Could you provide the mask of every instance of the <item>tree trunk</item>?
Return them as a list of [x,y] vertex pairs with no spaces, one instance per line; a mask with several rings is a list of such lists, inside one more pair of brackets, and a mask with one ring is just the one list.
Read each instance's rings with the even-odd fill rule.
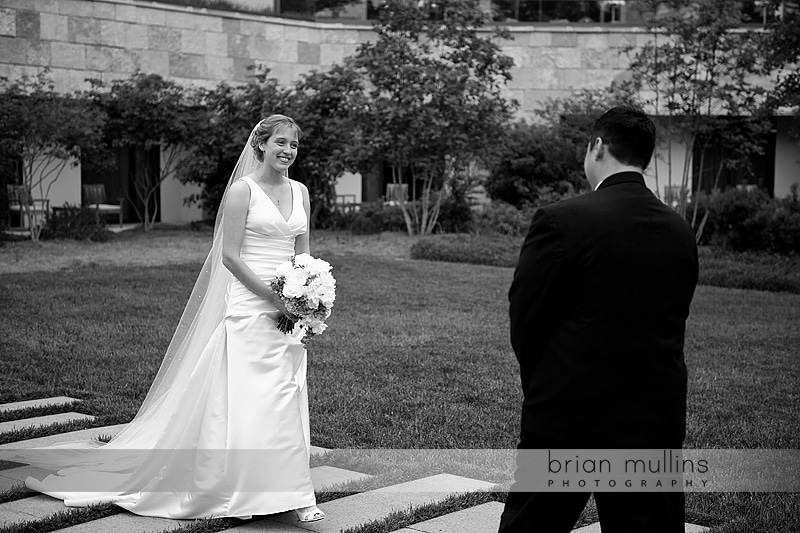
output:
[[[413,236],[414,234],[414,225],[408,210],[405,199],[400,200],[402,201],[398,201],[401,209],[407,229],[408,235]],[[392,182],[395,184],[401,184],[402,171],[401,169],[393,165],[392,168]]]
[[[701,188],[703,177],[704,161],[705,157],[706,147],[704,146],[701,154],[699,166],[700,170],[700,176],[698,180],[697,189],[698,194],[697,197],[699,197],[699,192]],[[697,213],[699,207],[699,203],[695,205],[693,212],[691,226],[693,229],[696,227]]]

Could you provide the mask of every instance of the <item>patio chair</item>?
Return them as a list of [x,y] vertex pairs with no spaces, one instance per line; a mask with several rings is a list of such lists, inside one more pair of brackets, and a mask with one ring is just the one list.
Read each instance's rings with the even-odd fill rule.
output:
[[123,217],[123,198],[119,197],[117,204],[107,203],[105,188],[104,184],[87,184],[82,186],[83,192],[83,205],[95,211],[98,222],[101,215],[117,215],[120,229],[122,227]]
[[43,220],[43,215],[49,211],[49,199],[39,199],[33,198],[29,189],[23,185],[7,185],[8,209],[8,227],[11,228],[11,213],[18,213],[20,220],[20,224],[19,228],[27,228],[32,229],[40,225]]

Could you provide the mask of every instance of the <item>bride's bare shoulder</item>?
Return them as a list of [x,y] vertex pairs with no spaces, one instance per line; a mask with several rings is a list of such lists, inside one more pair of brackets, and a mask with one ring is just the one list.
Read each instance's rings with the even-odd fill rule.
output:
[[250,194],[250,188],[246,180],[240,179],[231,184],[226,194],[225,204],[226,208],[231,209],[237,206],[245,207],[249,204]]
[[250,186],[245,178],[248,176],[244,176],[238,179],[231,184],[229,190],[228,194],[234,193],[235,194],[240,194],[246,191],[249,195]]

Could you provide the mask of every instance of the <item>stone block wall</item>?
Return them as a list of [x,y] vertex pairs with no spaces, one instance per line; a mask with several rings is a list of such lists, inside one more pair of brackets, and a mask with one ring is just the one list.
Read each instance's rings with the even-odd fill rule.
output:
[[[359,44],[375,38],[369,22],[304,21],[176,6],[136,0],[0,0],[0,76],[12,78],[35,73],[43,67],[50,67],[59,90],[65,91],[86,88],[85,78],[96,78],[106,81],[128,77],[137,70],[158,74],[184,84],[211,87],[222,81],[231,83],[245,81],[251,65],[265,65],[283,84],[291,84],[305,72],[328,68],[354,52]],[[624,48],[640,44],[647,37],[641,29],[621,26],[562,26],[541,24],[511,27],[514,39],[500,42],[504,52],[513,57],[516,64],[506,93],[520,101],[522,114],[529,115],[548,97],[564,96],[578,89],[603,87],[625,72],[628,61]]]

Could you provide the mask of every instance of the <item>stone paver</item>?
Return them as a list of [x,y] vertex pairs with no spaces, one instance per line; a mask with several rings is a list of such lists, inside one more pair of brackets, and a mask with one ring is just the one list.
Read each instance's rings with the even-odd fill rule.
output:
[[0,423],[0,433],[8,432],[21,429],[41,426],[45,426],[57,423],[61,423],[82,420],[92,421],[96,418],[94,416],[73,412],[56,414],[4,422]]
[[429,477],[337,499],[318,505],[326,514],[326,520],[299,525],[293,513],[284,513],[227,530],[236,533],[268,532],[272,533],[297,532],[300,526],[303,530],[321,533],[338,533],[343,529],[383,518],[393,511],[407,510],[411,506],[420,506],[439,501],[455,493],[469,492],[494,488],[493,483],[447,474],[440,474]]
[[[81,524],[62,530],[71,533],[104,533],[112,530],[118,533],[133,532],[158,532],[183,526],[189,521],[173,520],[139,516],[128,513],[124,513]],[[0,527],[45,517],[53,513],[67,509],[62,501],[42,495],[31,497],[0,505]],[[356,472],[329,466],[311,468],[311,474],[315,489],[320,490],[326,487],[351,481],[365,479],[372,476]],[[23,481],[29,474],[40,479],[48,475],[46,470],[28,466],[0,472],[1,474],[10,472]],[[14,483],[20,484],[21,480]]]
[[[316,490],[326,490],[330,487],[339,484],[368,479],[373,476],[365,474],[334,467],[330,466],[319,466],[311,469],[312,482]],[[27,465],[4,470],[0,470],[0,491],[8,490],[14,486],[22,485],[28,476],[32,476],[37,479],[43,479],[54,471]]]
[[[192,520],[171,520],[137,516],[129,513],[123,513],[60,530],[56,533],[105,533],[111,531],[119,533],[135,532],[140,533],[155,533],[184,526]],[[372,476],[356,472],[328,466],[311,468],[312,481],[316,490],[329,486],[354,480],[365,479]],[[296,528],[290,529],[295,533],[304,530]]]
[[4,470],[0,470],[0,491],[4,491],[16,486],[23,485],[25,480],[28,476],[32,476],[38,479],[42,479],[53,472],[45,469],[26,465],[19,467]]
[[60,397],[55,397],[40,399],[8,403],[0,404],[0,412],[16,410],[34,407],[41,407],[57,405],[67,405],[78,401],[77,399],[64,396],[58,396]]
[[330,466],[320,466],[311,469],[311,473],[312,483],[316,491],[325,490],[335,485],[355,481],[359,481],[368,479],[374,476]]
[[311,455],[324,455],[330,451],[329,449],[311,445],[311,450],[310,451]]
[[497,531],[504,506],[502,502],[490,502],[445,515],[396,530],[396,533],[489,533]]
[[65,507],[62,501],[43,495],[37,495],[1,504],[0,505],[0,527],[32,520],[41,519],[59,511],[63,511]]
[[[573,530],[573,533],[601,533],[600,522],[595,522],[595,523]],[[700,526],[695,524],[685,523],[685,533],[703,533],[709,529],[708,527]]]
[[120,533],[156,533],[168,530],[176,529],[191,524],[194,520],[174,520],[159,518],[138,516],[130,513],[121,513],[115,515],[58,530],[54,533],[107,533],[111,532]]
[[51,446],[57,444],[95,440],[100,436],[114,436],[127,424],[119,424],[64,433],[9,443],[0,445],[0,460],[13,460],[16,453],[21,450]]
[[[108,436],[112,437],[118,434],[127,424],[118,424],[116,425],[106,426],[58,434],[50,436],[31,439],[0,445],[0,459],[7,459],[10,454],[4,454],[3,451],[12,450],[46,447],[59,444],[92,440],[96,440],[100,436]],[[328,449],[311,445],[311,455],[323,455],[329,451]]]

